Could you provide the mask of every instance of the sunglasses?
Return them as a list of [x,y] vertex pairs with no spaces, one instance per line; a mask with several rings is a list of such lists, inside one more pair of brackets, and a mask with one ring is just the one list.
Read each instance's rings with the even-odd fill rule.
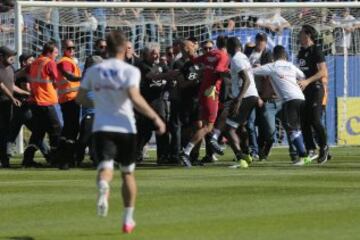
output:
[[101,45],[100,44],[99,49],[104,49],[108,46],[102,45]]
[[213,47],[205,47],[202,49],[207,50],[212,50]]
[[75,50],[75,47],[74,46],[70,46],[65,49],[69,50]]

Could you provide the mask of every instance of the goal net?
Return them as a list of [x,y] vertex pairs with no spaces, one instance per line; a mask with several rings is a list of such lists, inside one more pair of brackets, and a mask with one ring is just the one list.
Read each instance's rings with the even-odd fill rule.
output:
[[[57,42],[60,50],[62,49],[61,40],[70,38],[74,40],[76,48],[76,55],[80,64],[84,63],[86,57],[94,53],[94,40],[105,37],[106,33],[114,29],[122,29],[132,43],[137,54],[148,42],[155,42],[160,43],[162,52],[176,40],[192,37],[196,38],[200,43],[209,39],[215,40],[218,35],[237,36],[244,45],[254,43],[256,33],[261,32],[267,33],[269,50],[278,44],[283,45],[288,52],[291,61],[296,62],[296,57],[300,48],[298,38],[299,31],[304,24],[312,25],[318,32],[318,44],[322,49],[325,55],[329,72],[327,105],[324,118],[327,128],[330,144],[360,144],[360,29],[360,3],[338,3],[334,4],[326,3],[294,3],[220,3],[216,4],[204,3],[148,3],[72,2],[18,2],[18,28],[15,28],[14,13],[1,14],[1,26],[8,25],[8,32],[2,32],[1,44],[17,46],[18,50],[39,54],[44,43],[50,40]],[[13,42],[15,34],[14,29],[18,29],[17,42]],[[279,135],[279,141],[283,138]]]

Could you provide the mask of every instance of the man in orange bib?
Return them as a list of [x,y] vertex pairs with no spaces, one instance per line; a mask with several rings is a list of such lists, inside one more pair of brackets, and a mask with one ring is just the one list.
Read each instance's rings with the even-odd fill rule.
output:
[[58,96],[54,85],[59,76],[55,60],[58,54],[58,50],[54,42],[49,42],[44,45],[42,53],[30,66],[28,74],[28,80],[29,80],[33,104],[32,109],[34,121],[34,128],[30,137],[29,144],[24,153],[23,164],[26,167],[38,167],[38,163],[34,162],[33,158],[36,151],[44,138],[45,133],[48,133],[50,142],[50,154],[54,153],[58,146],[61,129],[60,122],[55,107],[58,102]]
[[69,39],[64,41],[64,54],[58,63],[57,66],[59,73],[59,78],[56,83],[58,96],[63,118],[63,128],[61,134],[60,143],[59,147],[62,151],[62,162],[59,167],[63,169],[68,169],[70,164],[74,164],[75,144],[79,130],[80,106],[75,101],[79,89],[81,77],[81,71],[75,58],[75,46],[73,41]]

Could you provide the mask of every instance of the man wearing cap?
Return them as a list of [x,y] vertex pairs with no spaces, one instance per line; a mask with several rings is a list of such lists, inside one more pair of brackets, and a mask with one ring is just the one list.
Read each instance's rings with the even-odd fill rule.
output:
[[59,167],[63,169],[68,169],[69,165],[74,163],[75,147],[75,143],[79,130],[80,106],[75,101],[80,85],[81,75],[81,71],[75,58],[75,46],[73,41],[69,39],[64,41],[64,56],[60,60],[57,65],[59,73],[59,78],[56,83],[58,96],[63,118],[63,123],[64,123],[61,135],[59,147],[64,155],[62,157],[63,161]]
[[17,53],[4,46],[0,47],[0,166],[4,168],[9,168],[9,159],[7,155],[7,140],[9,132],[9,127],[11,119],[12,113],[12,105],[20,106],[21,104],[13,95],[14,92],[25,95],[30,95],[30,93],[22,90],[15,86],[14,81],[14,70],[12,66],[14,62],[14,57]]

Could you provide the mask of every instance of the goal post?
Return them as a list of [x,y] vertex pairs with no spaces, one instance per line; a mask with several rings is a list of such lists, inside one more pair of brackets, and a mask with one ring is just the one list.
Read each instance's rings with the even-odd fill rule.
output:
[[[137,53],[149,42],[159,42],[162,52],[176,40],[193,36],[200,42],[209,39],[215,40],[218,35],[238,36],[243,44],[253,41],[257,32],[266,32],[268,36],[268,44],[271,49],[277,44],[284,45],[290,56],[290,60],[295,62],[297,53],[300,48],[298,40],[298,33],[302,25],[310,24],[319,32],[319,43],[326,57],[329,73],[329,96],[326,114],[326,121],[330,142],[334,144],[360,144],[360,112],[354,111],[354,104],[360,106],[360,81],[356,81],[360,74],[360,2],[287,2],[275,3],[267,2],[257,3],[243,2],[239,3],[229,2],[206,3],[202,2],[153,2],[149,3],[139,2],[69,2],[17,1],[15,9],[15,43],[16,49],[19,54],[24,50],[39,54],[42,45],[49,39],[55,40],[61,48],[61,40],[68,38],[74,39],[76,50],[76,55],[80,64],[84,63],[86,56],[93,53],[93,42],[98,38],[103,38],[105,34],[113,29],[122,29],[133,44]],[[274,19],[277,13],[289,23],[287,27],[281,25],[278,18],[274,28],[270,28],[265,24],[261,24],[260,19]],[[24,19],[26,27],[23,32],[20,19]],[[353,18],[343,15],[350,8],[350,14]]]

